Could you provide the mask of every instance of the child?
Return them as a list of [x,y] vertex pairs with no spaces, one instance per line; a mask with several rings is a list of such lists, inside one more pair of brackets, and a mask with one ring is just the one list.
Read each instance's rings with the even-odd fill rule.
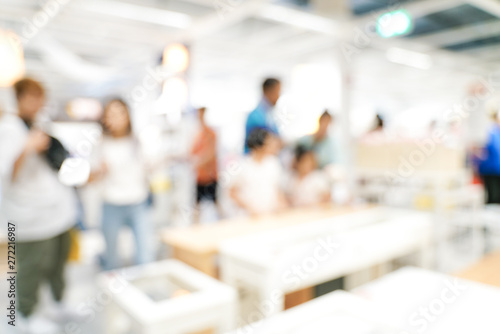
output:
[[317,163],[314,151],[306,149],[302,146],[298,146],[295,151],[295,163],[294,161],[295,172],[290,183],[289,194],[292,205],[297,207],[317,205],[322,203],[326,203],[330,201],[330,187],[327,176],[321,171],[317,169]]
[[268,131],[261,128],[257,128],[250,133],[247,140],[247,145],[250,151],[249,155],[245,157],[240,170],[235,177],[233,184],[230,190],[231,197],[239,207],[243,208],[248,213],[253,216],[271,213],[284,209],[287,205],[285,197],[281,186],[282,174],[282,168],[277,157],[273,155],[274,149],[274,140],[273,135]]
[[100,178],[102,182],[103,190],[102,231],[106,242],[106,249],[104,259],[104,267],[108,270],[118,268],[120,264],[117,248],[117,242],[120,230],[127,225],[132,230],[136,245],[136,263],[141,264],[153,261],[153,251],[151,246],[152,230],[152,224],[148,216],[147,200],[149,191],[145,167],[140,150],[139,142],[132,135],[129,111],[127,105],[121,99],[114,99],[108,103],[104,110],[102,121],[103,131],[103,140],[99,149],[99,159],[101,163]]

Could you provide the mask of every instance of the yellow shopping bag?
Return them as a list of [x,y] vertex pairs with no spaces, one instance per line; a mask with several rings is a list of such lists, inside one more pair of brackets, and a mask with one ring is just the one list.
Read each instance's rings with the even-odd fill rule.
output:
[[72,229],[70,232],[70,237],[71,241],[70,250],[68,258],[68,261],[77,262],[80,260],[80,231],[76,229]]

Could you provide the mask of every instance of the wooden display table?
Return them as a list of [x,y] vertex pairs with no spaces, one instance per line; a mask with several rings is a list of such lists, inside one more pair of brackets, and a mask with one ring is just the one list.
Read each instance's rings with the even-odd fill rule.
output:
[[295,209],[280,214],[264,216],[259,218],[241,218],[224,220],[212,225],[199,225],[186,228],[170,228],[163,231],[161,237],[162,241],[173,248],[173,257],[184,262],[206,274],[214,277],[218,277],[218,260],[219,246],[225,241],[232,238],[249,235],[255,233],[301,224],[308,223],[326,218],[334,217],[367,209],[370,206],[348,207],[343,207],[327,205],[321,207],[306,209]]
[[488,255],[481,260],[477,263],[466,269],[456,274],[458,277],[469,280],[500,287],[500,251],[493,253]]
[[[344,206],[324,205],[319,207],[304,209],[294,209],[278,214],[254,218],[244,217],[240,218],[223,220],[213,225],[198,225],[185,228],[173,228],[165,229],[161,236],[162,241],[173,249],[173,257],[213,277],[218,277],[218,257],[220,245],[225,241],[233,238],[290,226],[308,223],[327,218],[335,217],[365,210],[374,206]],[[287,295],[284,305],[287,309],[306,302],[314,297],[314,292],[312,288],[305,288]]]

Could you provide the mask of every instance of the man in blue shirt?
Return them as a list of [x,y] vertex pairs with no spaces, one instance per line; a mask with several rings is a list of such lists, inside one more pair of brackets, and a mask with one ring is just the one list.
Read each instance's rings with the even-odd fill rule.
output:
[[261,128],[265,129],[279,137],[278,127],[274,118],[272,112],[281,94],[281,84],[279,80],[274,78],[267,78],[262,85],[263,92],[263,96],[257,107],[248,115],[246,123],[245,148],[245,153],[249,153],[249,149],[246,143],[249,135],[254,129]]
[[483,179],[487,196],[487,203],[492,204],[500,204],[500,111],[494,115],[495,123],[489,135],[488,141],[484,149],[484,155],[482,159],[480,159],[479,166],[479,172]]

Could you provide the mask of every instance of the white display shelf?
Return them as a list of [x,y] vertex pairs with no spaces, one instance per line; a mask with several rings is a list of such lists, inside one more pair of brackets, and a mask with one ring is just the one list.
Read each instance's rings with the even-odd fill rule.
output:
[[249,333],[256,334],[329,334],[333,333],[352,334],[370,334],[374,333],[395,334],[402,333],[390,324],[390,318],[385,314],[379,311],[376,306],[359,297],[344,291],[336,291],[276,315],[258,323],[253,323],[239,329],[231,334]]
[[382,208],[375,208],[361,212],[282,229],[234,239],[224,243],[221,248],[221,272],[223,281],[239,289],[246,291],[255,292],[255,302],[263,317],[270,316],[284,309],[284,294],[339,278],[409,254],[420,253],[419,264],[428,267],[431,235],[431,218],[429,214],[405,210]]
[[[125,315],[130,321],[130,332],[145,334],[167,333],[180,334],[212,329],[217,333],[223,333],[235,328],[235,312],[237,305],[237,296],[235,291],[230,287],[176,260],[168,260],[160,262],[102,273],[98,281],[102,291],[111,291],[112,301],[108,306],[106,323],[107,327],[106,333],[116,333],[120,330],[116,327],[120,314]],[[181,296],[176,296],[179,292],[183,292]]]
[[449,244],[456,234],[461,232],[464,228],[471,231],[470,247],[476,258],[482,254],[486,244],[486,239],[483,232],[484,192],[483,187],[472,183],[473,175],[471,170],[463,168],[452,168],[448,170],[437,169],[433,170],[417,170],[404,176],[396,170],[377,168],[358,167],[356,173],[359,181],[356,186],[356,194],[360,198],[383,205],[402,208],[412,208],[433,213],[435,217],[434,232],[434,242],[440,250],[434,265],[434,269],[449,270],[445,254],[450,251]]
[[498,314],[500,307],[500,289],[492,286],[461,279],[451,276],[418,268],[406,267],[365,285],[354,290],[356,294],[378,305],[378,309],[394,319],[396,325],[405,331],[402,333],[414,334],[418,333],[437,334],[447,333],[462,334],[478,333],[485,334],[495,334],[500,332],[500,320]]

